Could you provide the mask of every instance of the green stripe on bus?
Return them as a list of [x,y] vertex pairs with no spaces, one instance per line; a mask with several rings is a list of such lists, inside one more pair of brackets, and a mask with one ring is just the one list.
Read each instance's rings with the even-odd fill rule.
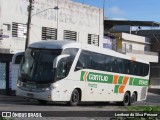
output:
[[123,78],[125,77],[121,76],[120,76],[118,80],[118,84],[122,84],[123,82]]
[[132,78],[131,76],[129,80],[129,85],[133,85],[132,84],[134,80],[133,76]]
[[[112,84],[113,83],[113,79],[114,79],[113,75],[109,74],[105,74],[92,72],[88,72],[88,74],[85,73],[88,71],[81,71],[80,81],[81,79],[81,81],[85,81],[84,79],[86,79],[86,81],[90,82],[95,82],[104,83],[108,83]],[[150,80],[145,79],[130,77],[129,80],[129,85],[136,86],[147,86],[149,81]],[[124,76],[120,76],[118,79],[118,84],[122,84],[123,82],[123,80]]]
[[120,85],[115,85],[114,92],[114,93],[118,93],[118,92]]
[[149,80],[137,78],[135,78],[131,85],[138,86],[147,86],[149,82]]
[[84,81],[83,76],[84,78],[85,71],[81,71],[81,73],[80,80],[83,81]]

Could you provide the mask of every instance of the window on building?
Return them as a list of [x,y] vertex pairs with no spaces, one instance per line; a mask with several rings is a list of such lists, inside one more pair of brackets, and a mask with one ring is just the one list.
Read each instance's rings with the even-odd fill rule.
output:
[[88,44],[99,46],[99,35],[92,34],[88,34]]
[[57,40],[57,29],[53,28],[46,27],[42,27],[42,40],[46,40],[50,39]]
[[27,29],[27,25],[25,24],[12,22],[12,37],[25,38],[26,38]]
[[129,47],[129,51],[132,52],[132,45],[130,43]]
[[123,43],[122,46],[122,52],[126,52],[126,43]]
[[77,37],[77,32],[68,30],[64,30],[64,40],[71,40],[76,41]]

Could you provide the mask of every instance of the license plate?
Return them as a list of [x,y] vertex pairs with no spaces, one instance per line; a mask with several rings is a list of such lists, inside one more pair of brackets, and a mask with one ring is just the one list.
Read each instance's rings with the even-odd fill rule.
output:
[[27,93],[27,96],[30,97],[34,97],[34,94],[30,93]]

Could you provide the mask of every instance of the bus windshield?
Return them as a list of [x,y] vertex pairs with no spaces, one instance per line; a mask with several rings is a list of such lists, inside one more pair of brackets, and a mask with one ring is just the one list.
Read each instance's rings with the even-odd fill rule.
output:
[[50,49],[44,50],[46,49],[40,49],[28,48],[25,53],[24,57],[20,65],[19,80],[24,82],[39,83],[50,83],[54,82],[55,69],[54,71],[53,67],[53,62],[55,58],[59,55],[60,55],[62,50],[54,49]]

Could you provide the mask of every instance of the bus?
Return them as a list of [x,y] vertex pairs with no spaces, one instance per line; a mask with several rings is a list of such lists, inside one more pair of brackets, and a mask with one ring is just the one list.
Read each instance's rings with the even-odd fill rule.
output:
[[84,101],[87,102],[116,102],[120,103],[125,106],[133,104],[137,101],[147,100],[146,99],[148,89],[150,68],[149,62],[134,57],[130,57],[112,50],[98,47],[91,45],[70,41],[61,40],[47,40],[49,41],[44,41],[33,43],[25,50],[24,56],[20,63],[18,76],[17,85],[16,95],[21,97],[35,99],[39,101],[39,103],[44,104],[50,101],[58,101],[65,102],[71,106],[75,106]]

